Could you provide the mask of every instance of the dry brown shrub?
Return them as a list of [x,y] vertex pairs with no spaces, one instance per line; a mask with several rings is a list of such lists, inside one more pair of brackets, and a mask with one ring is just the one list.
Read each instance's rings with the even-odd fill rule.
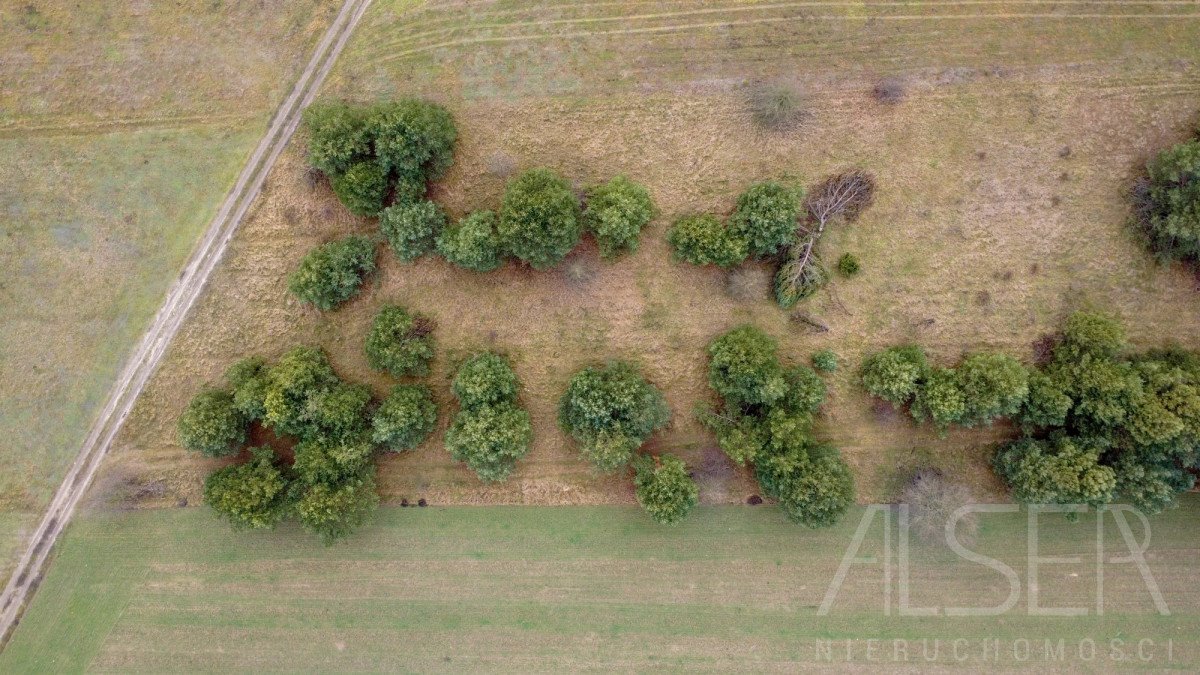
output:
[[[944,541],[946,523],[957,509],[977,502],[968,486],[950,480],[937,470],[923,469],[918,471],[901,496],[901,503],[908,505],[911,531],[923,541],[932,544]],[[979,523],[976,515],[971,513],[957,520],[955,532],[959,541],[965,544],[973,540],[978,533]]]

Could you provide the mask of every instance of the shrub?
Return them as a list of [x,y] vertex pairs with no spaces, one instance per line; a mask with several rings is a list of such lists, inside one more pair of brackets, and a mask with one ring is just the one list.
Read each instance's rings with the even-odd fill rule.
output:
[[860,374],[864,386],[869,393],[897,405],[904,405],[915,395],[929,368],[923,348],[913,345],[907,345],[889,348],[870,357],[864,362]]
[[543,270],[557,265],[578,242],[582,231],[579,202],[566,180],[551,170],[542,168],[527,171],[508,184],[504,195],[499,219],[498,232],[506,250],[516,257],[530,264],[534,269]]
[[1116,479],[1116,492],[1124,499],[1146,514],[1156,514],[1175,505],[1176,496],[1191,489],[1195,483],[1195,476],[1180,467],[1176,463],[1164,461],[1148,461],[1129,452],[1117,459],[1113,467]]
[[776,85],[758,85],[750,92],[749,105],[753,122],[759,128],[772,131],[782,131],[801,123],[805,117],[804,102],[801,96],[790,88]]
[[309,132],[308,153],[309,164],[329,176],[341,175],[357,162],[369,159],[373,153],[370,136],[366,128],[366,109],[339,103],[315,103],[304,110],[303,120]]
[[374,451],[374,446],[369,433],[361,433],[352,437],[332,438],[315,435],[304,438],[294,448],[294,456],[293,471],[305,485],[323,484],[335,488],[368,468]]
[[761,405],[770,405],[782,399],[787,392],[788,383],[776,355],[777,346],[776,341],[755,327],[747,324],[735,328],[713,340],[706,349],[710,357],[709,384],[728,404],[738,407]]
[[348,535],[361,526],[378,504],[379,499],[376,488],[374,469],[367,469],[335,486],[321,483],[308,486],[296,503],[296,511],[302,524],[308,529],[318,535],[327,546]]
[[409,375],[426,375],[429,371],[429,363],[434,355],[432,332],[435,326],[432,320],[420,314],[412,313],[399,306],[384,306],[376,316],[366,340],[365,349],[368,362],[374,370],[385,370],[398,377]]
[[464,409],[469,409],[504,402],[512,402],[516,400],[519,387],[518,378],[505,357],[495,353],[486,352],[472,356],[460,366],[452,383],[452,391]]
[[382,211],[388,190],[388,180],[386,172],[375,161],[360,161],[353,164],[343,173],[330,176],[330,183],[334,193],[350,212],[359,216],[376,216]]
[[853,504],[854,496],[853,480],[848,467],[833,448],[814,446],[806,450],[794,449],[785,453],[771,455],[756,461],[756,475],[764,491],[770,496],[778,500],[788,518],[812,528],[828,527],[834,524]]
[[634,481],[637,500],[655,522],[666,525],[675,524],[688,515],[698,501],[698,488],[688,471],[683,461],[671,455],[665,455],[657,458],[641,457],[635,464],[636,473]]
[[803,365],[797,365],[784,370],[787,387],[785,394],[778,404],[778,408],[791,412],[802,413],[815,413],[824,402],[827,391],[824,381],[820,377],[813,369]]
[[[900,502],[909,506],[909,527],[921,540],[931,544],[945,541],[945,528],[950,519],[959,508],[977,503],[967,485],[951,481],[935,470],[919,470],[901,494]],[[975,512],[969,512],[957,520],[955,531],[957,539],[963,543],[973,540],[978,531],[979,521]]]
[[991,353],[980,353],[967,356],[957,368],[957,379],[963,394],[965,409],[961,422],[967,425],[990,423],[997,417],[1013,417],[1020,411],[1028,396],[1028,371],[1019,361],[1007,355]]
[[721,267],[730,267],[746,259],[748,252],[748,246],[746,241],[736,236],[715,217],[709,214],[683,216],[675,222],[668,233],[668,241],[673,249],[675,258],[696,265],[714,264]]
[[268,447],[251,449],[252,459],[244,464],[224,467],[209,475],[204,485],[204,499],[215,511],[228,520],[235,529],[265,529],[274,527],[285,515],[289,506],[287,481],[274,462],[272,450]]
[[1125,347],[1125,329],[1115,317],[1096,312],[1079,311],[1074,313],[1068,318],[1061,343],[1055,348],[1055,357],[1064,360],[1075,360],[1085,355],[1097,358],[1113,358]]
[[338,378],[332,369],[324,352],[319,349],[298,347],[284,354],[267,373],[267,382],[263,403],[264,412],[263,421],[279,434],[302,436],[307,435],[312,429],[309,415],[310,400],[321,391],[338,383]]
[[260,357],[249,357],[233,364],[226,370],[226,379],[233,391],[234,406],[248,421],[255,421],[262,419],[265,413],[264,402],[266,393],[268,368],[265,360]]
[[890,77],[880,80],[874,87],[872,93],[874,97],[878,102],[890,105],[894,105],[903,101],[906,96],[906,86],[902,79],[894,77]]
[[801,213],[801,200],[804,192],[773,181],[753,184],[738,198],[735,209],[729,220],[729,229],[732,236],[746,242],[748,255],[762,257],[774,255],[781,249],[793,243],[796,239],[797,221]]
[[343,239],[319,246],[306,255],[295,272],[289,278],[289,291],[303,302],[311,304],[322,310],[331,310],[357,293],[364,277],[375,269],[375,248],[370,240],[361,236],[350,236]]
[[177,428],[180,445],[190,450],[214,457],[236,454],[246,439],[248,419],[236,408],[234,396],[227,391],[208,388],[195,396],[178,420]]
[[1112,468],[1099,464],[1100,449],[1087,446],[1081,439],[1059,436],[1053,440],[1022,439],[1003,446],[993,459],[993,467],[1012,489],[1014,499],[1025,504],[1084,504],[1099,506],[1111,501],[1116,485],[1116,477]]
[[741,415],[733,411],[728,411],[726,415],[710,414],[702,417],[702,421],[716,433],[719,446],[726,455],[739,466],[754,462],[770,440],[768,430],[757,417],[749,415]]
[[923,384],[916,392],[911,409],[912,416],[919,421],[930,419],[938,429],[943,431],[953,424],[961,423],[967,413],[966,397],[958,373],[951,369],[935,368],[929,372]]
[[440,207],[431,200],[406,203],[399,203],[389,207],[383,211],[380,224],[384,235],[399,259],[407,263],[433,250],[437,238],[446,225],[446,216]]
[[489,272],[499,267],[503,261],[500,238],[497,232],[497,218],[493,211],[477,211],[468,215],[457,224],[445,228],[437,238],[436,247],[438,252],[452,264],[477,272]]
[[826,373],[832,373],[837,371],[839,365],[838,358],[835,352],[829,349],[824,349],[813,354],[812,359],[812,367],[819,372]]
[[736,267],[730,271],[727,278],[726,289],[731,298],[740,302],[752,302],[760,300],[768,296],[771,277],[765,269],[757,264],[750,264]]
[[633,453],[656,430],[665,426],[670,418],[670,412],[663,394],[642,376],[634,366],[623,362],[611,362],[602,367],[587,367],[573,377],[559,404],[559,423],[580,445],[585,455],[602,471],[614,471],[628,463]]
[[500,401],[463,410],[458,414],[445,436],[445,444],[454,460],[464,462],[483,480],[493,482],[505,480],[511,473],[517,461],[528,452],[532,439],[532,429],[528,413],[509,401]]
[[387,446],[391,451],[401,451],[414,448],[423,442],[433,431],[437,422],[437,406],[433,398],[431,390],[425,385],[402,385],[395,386],[374,414],[372,421],[372,439],[375,443]]
[[367,422],[366,410],[371,400],[371,390],[362,384],[350,384],[339,381],[329,386],[310,393],[307,399],[305,414],[308,427],[305,431],[305,437],[319,437],[331,443],[356,442],[360,441],[366,436]]
[[1029,374],[1029,391],[1024,405],[1018,416],[1018,420],[1025,430],[1063,426],[1073,403],[1072,399],[1064,393],[1058,382],[1041,372],[1035,371]]
[[378,163],[387,173],[396,176],[401,184],[419,184],[422,195],[426,180],[439,178],[453,162],[453,149],[458,135],[450,112],[437,104],[416,99],[403,99],[398,101],[375,105],[366,124],[374,140],[374,149]]
[[838,260],[837,265],[838,271],[846,277],[853,277],[861,271],[861,265],[857,256],[852,253],[846,252]]
[[617,176],[606,183],[591,188],[587,194],[586,208],[583,213],[584,225],[594,234],[602,256],[608,258],[614,257],[626,251],[633,252],[637,250],[641,231],[654,216],[655,208],[649,192],[641,185],[623,176]]
[[1147,165],[1150,180],[1148,218],[1145,224],[1153,247],[1165,259],[1200,258],[1200,140],[1193,140],[1175,146],[1162,152]]

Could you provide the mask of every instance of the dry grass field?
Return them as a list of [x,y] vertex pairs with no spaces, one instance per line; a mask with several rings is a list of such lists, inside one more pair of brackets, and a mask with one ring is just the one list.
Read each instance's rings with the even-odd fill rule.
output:
[[129,351],[143,332],[219,203],[339,5],[326,0],[251,3],[169,2],[0,2],[0,243],[0,266],[7,272],[0,288],[0,511],[0,578],[5,577],[27,529],[33,526],[75,454]]
[[[1181,507],[1154,519],[1147,563],[1168,604],[1169,616],[1159,616],[1139,574],[1132,565],[1105,565],[1104,615],[1096,614],[1095,516],[1070,524],[1060,515],[1041,515],[1038,527],[1038,555],[1078,558],[1076,563],[1039,566],[1040,607],[1085,607],[1087,617],[1029,615],[1025,513],[986,515],[974,550],[1012,566],[1022,586],[1019,603],[1001,617],[899,617],[896,585],[887,611],[881,565],[854,565],[825,617],[817,610],[861,518],[856,508],[836,528],[815,532],[799,529],[770,507],[701,507],[677,528],[658,527],[637,507],[516,507],[382,508],[367,532],[327,549],[291,525],[250,536],[230,531],[200,508],[87,514],[72,523],[54,565],[0,660],[3,672],[230,672],[297,671],[510,672],[617,671],[792,672],[799,670],[1009,671],[1024,666],[1047,672],[1106,672],[1122,668],[1194,671],[1200,664],[1200,596],[1194,574],[1200,559],[1193,534],[1200,503],[1193,495]],[[993,606],[1005,600],[1009,587],[995,571],[932,548],[912,548],[910,588],[913,607]],[[881,555],[881,518],[877,515],[859,554]],[[1121,555],[1120,537],[1107,517],[1108,554]],[[1045,650],[1063,641],[1061,657]]]
[[[381,247],[379,270],[356,299],[331,313],[302,308],[287,294],[285,278],[311,246],[351,232],[375,232],[375,222],[349,216],[324,184],[306,178],[303,137],[296,138],[268,180],[267,188],[119,438],[96,499],[153,506],[198,500],[202,478],[215,466],[175,446],[174,421],[190,397],[244,354],[275,356],[297,343],[323,346],[343,375],[386,392],[393,380],[369,370],[361,347],[371,318],[383,303],[399,303],[437,318],[438,356],[431,382],[448,415],[450,378],[455,362],[473,349],[496,348],[513,356],[535,424],[535,446],[508,483],[486,487],[444,452],[439,431],[417,451],[380,460],[385,499],[425,497],[435,504],[633,503],[628,478],[596,476],[555,426],[555,405],[573,371],[606,357],[636,360],[666,393],[675,415],[671,426],[652,440],[654,449],[676,451],[696,469],[704,503],[740,502],[756,490],[750,476],[727,461],[691,413],[708,395],[703,347],[712,336],[748,320],[780,338],[784,359],[805,362],[816,349],[833,348],[843,360],[817,432],[840,447],[855,471],[860,502],[889,500],[914,466],[935,465],[971,483],[980,495],[1001,495],[986,460],[1007,429],[955,431],[943,438],[873,406],[852,380],[863,354],[901,341],[918,340],[948,364],[969,349],[1001,349],[1029,359],[1034,341],[1077,307],[1096,307],[1120,313],[1139,346],[1171,339],[1200,348],[1200,293],[1189,271],[1155,266],[1126,227],[1125,188],[1148,154],[1187,135],[1200,107],[1200,15],[1191,4],[1074,2],[761,3],[435,3],[419,8],[381,0],[371,7],[326,86],[325,95],[363,101],[409,95],[429,96],[453,110],[461,133],[454,167],[432,195],[454,215],[498,204],[505,177],[522,168],[551,165],[582,186],[622,172],[647,185],[661,209],[635,256],[602,263],[589,242],[574,257],[595,274],[583,284],[570,281],[561,270],[537,273],[511,266],[480,276],[431,258],[406,266]],[[740,304],[725,295],[725,273],[671,262],[664,232],[675,216],[692,211],[729,212],[738,193],[753,180],[786,175],[814,181],[848,165],[864,167],[879,179],[877,202],[858,222],[835,229],[822,242],[827,259],[854,251],[866,269],[800,306],[829,325],[828,333],[811,333],[768,300]],[[810,114],[804,127],[787,133],[760,133],[751,122],[746,95],[759,82],[780,82],[804,92]],[[908,95],[898,106],[875,102],[871,89],[884,75],[902,79]]]

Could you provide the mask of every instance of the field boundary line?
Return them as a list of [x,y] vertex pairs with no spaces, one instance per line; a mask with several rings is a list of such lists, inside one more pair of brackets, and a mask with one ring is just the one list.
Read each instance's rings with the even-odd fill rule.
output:
[[267,131],[258,144],[163,303],[120,374],[80,450],[49,505],[44,516],[0,596],[0,639],[6,645],[35,586],[49,555],[137,399],[225,251],[240,222],[260,192],[265,178],[298,126],[301,112],[314,98],[371,0],[347,0],[318,44],[311,59],[272,118]]

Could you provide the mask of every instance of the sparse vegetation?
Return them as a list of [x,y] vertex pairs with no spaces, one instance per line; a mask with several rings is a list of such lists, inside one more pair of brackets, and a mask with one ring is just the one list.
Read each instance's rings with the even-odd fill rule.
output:
[[745,303],[753,302],[769,298],[771,279],[770,273],[759,264],[745,264],[732,269],[727,276],[726,287],[729,296],[735,300]]
[[807,115],[805,99],[791,87],[774,84],[761,84],[753,87],[748,98],[749,106],[753,122],[758,128],[769,131],[785,131],[801,124]]
[[[943,543],[946,539],[946,526],[957,510],[977,502],[969,488],[960,482],[955,482],[936,470],[924,469],[917,472],[901,494],[900,503],[909,506],[909,526],[919,539],[929,544]],[[979,528],[979,518],[976,512],[970,510],[956,520],[954,532],[960,542],[968,543],[974,540]]]
[[641,231],[655,215],[655,206],[647,189],[624,176],[617,176],[606,183],[592,187],[587,193],[586,208],[583,213],[584,225],[595,237],[603,257],[610,258],[625,252],[633,252],[637,250]]
[[879,81],[873,88],[872,93],[876,101],[884,104],[893,105],[899,104],[905,99],[907,94],[906,87],[904,80],[896,77],[888,77]]
[[343,239],[319,246],[306,255],[288,281],[289,290],[301,301],[327,311],[348,300],[356,294],[364,278],[375,270],[375,247],[369,238],[359,236],[348,236]]

